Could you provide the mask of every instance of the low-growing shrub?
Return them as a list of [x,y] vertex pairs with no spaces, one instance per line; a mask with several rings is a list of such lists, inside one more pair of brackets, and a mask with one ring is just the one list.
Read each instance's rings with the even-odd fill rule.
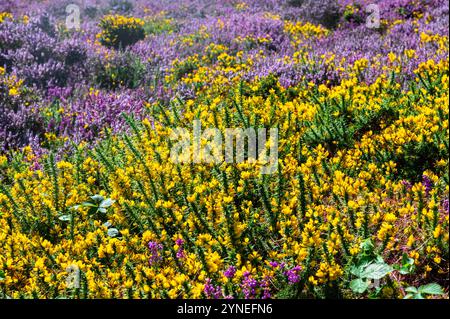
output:
[[108,15],[101,19],[100,24],[99,24],[102,30],[97,36],[101,44],[117,49],[124,48],[145,38],[144,21],[138,18],[121,16],[122,15]]
[[123,52],[119,52],[105,61],[102,59],[97,61],[95,67],[95,81],[100,87],[108,89],[115,89],[120,87],[124,87],[133,89],[140,85],[143,81],[146,69],[145,65],[141,62],[140,58],[128,51]]
[[290,0],[289,3],[294,6],[299,7],[299,18],[315,24],[320,24],[328,28],[335,28],[338,24],[341,16],[339,6],[336,0]]
[[122,14],[131,12],[133,9],[133,3],[127,0],[109,0],[109,6],[112,12],[114,12]]
[[39,137],[44,132],[43,122],[36,104],[36,96],[34,92],[24,85],[24,81],[13,75],[5,74],[4,68],[0,67],[0,153],[12,150],[16,150],[21,147],[31,144],[38,145]]

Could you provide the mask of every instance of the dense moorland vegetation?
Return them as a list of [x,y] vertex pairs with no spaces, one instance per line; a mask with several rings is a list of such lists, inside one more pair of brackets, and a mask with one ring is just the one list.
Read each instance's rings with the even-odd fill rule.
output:
[[[440,0],[314,0],[287,0],[167,1],[89,0],[79,4],[80,28],[68,28],[67,19],[73,12],[65,9],[78,1],[3,1],[0,5],[0,298],[448,298],[449,254],[449,115],[448,1]],[[274,174],[260,174],[261,162],[180,164],[170,160],[171,134],[177,128],[191,129],[196,118],[204,128],[278,128],[278,165]],[[73,283],[66,279],[76,273]]]

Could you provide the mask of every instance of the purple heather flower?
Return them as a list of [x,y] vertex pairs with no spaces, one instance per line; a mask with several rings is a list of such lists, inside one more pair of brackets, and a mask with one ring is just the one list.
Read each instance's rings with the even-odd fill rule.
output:
[[258,286],[258,281],[251,277],[250,272],[246,271],[243,275],[244,278],[241,284],[243,294],[245,299],[249,299],[256,296],[256,289]]
[[160,252],[163,248],[164,247],[160,244],[156,242],[151,241],[148,243],[148,247],[150,251],[151,255],[149,261],[150,266],[151,266],[161,260],[162,258],[160,254]]
[[270,278],[271,277],[267,276],[260,282],[260,286],[263,290],[263,294],[262,299],[269,299],[271,298],[270,285]]
[[233,278],[236,272],[236,267],[232,266],[231,266],[224,272],[224,276],[230,279]]
[[410,182],[406,180],[402,180],[401,182],[403,186],[404,185],[407,190],[409,190],[412,186]]
[[179,247],[176,253],[176,257],[179,259],[181,259],[185,257],[184,247],[183,249],[182,245],[184,244],[184,240],[182,238],[178,238],[175,242],[178,247]]
[[223,298],[223,295],[222,290],[220,286],[215,286],[211,283],[211,279],[207,278],[209,279],[206,279],[206,283],[204,287],[204,292],[207,297],[210,298],[218,299]]
[[449,211],[449,199],[448,197],[444,199],[443,198],[442,204],[442,208],[443,206],[444,212],[446,212],[448,215]]
[[299,274],[302,268],[300,266],[296,266],[291,269],[284,272],[286,273],[284,273],[287,277],[289,284],[293,284],[298,282],[300,278]]
[[423,175],[422,178],[422,184],[424,185],[426,194],[428,197],[429,192],[431,191],[433,187],[433,183],[430,178],[426,175]]

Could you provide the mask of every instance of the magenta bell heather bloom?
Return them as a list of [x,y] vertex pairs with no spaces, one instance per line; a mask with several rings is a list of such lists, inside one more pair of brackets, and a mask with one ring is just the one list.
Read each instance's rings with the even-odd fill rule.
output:
[[289,284],[293,284],[298,282],[300,278],[299,274],[302,268],[300,266],[296,266],[291,269],[284,272],[288,280]]
[[231,266],[224,272],[224,276],[230,279],[233,278],[236,272],[236,267],[232,266]]
[[164,247],[160,244],[156,242],[151,241],[148,243],[148,247],[150,251],[151,255],[149,261],[150,266],[158,262],[162,259],[162,256],[160,254],[160,252],[163,248]]
[[218,299],[223,298],[223,295],[222,290],[220,286],[215,286],[211,283],[211,279],[207,278],[209,279],[206,279],[206,283],[204,287],[204,292],[207,297],[210,298]]
[[185,257],[185,255],[184,248],[182,247],[184,243],[184,240],[180,238],[178,238],[175,242],[178,247],[179,247],[176,253],[176,257],[179,259],[181,259]]
[[425,188],[425,192],[428,197],[428,195],[433,187],[433,183],[431,179],[428,176],[424,175],[422,177],[422,184],[423,184]]

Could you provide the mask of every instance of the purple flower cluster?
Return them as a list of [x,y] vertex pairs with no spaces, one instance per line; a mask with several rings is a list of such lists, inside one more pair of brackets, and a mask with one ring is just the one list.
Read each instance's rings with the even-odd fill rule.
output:
[[246,271],[243,275],[243,280],[241,284],[242,291],[245,299],[250,299],[256,297],[256,290],[259,286],[259,285],[258,281],[251,276],[250,272]]
[[[184,83],[171,86],[163,81],[176,59],[181,60],[197,54],[200,60],[208,55],[207,48],[212,43],[226,46],[228,54],[233,55],[240,51],[244,52],[242,58],[252,60],[251,70],[229,71],[225,76],[231,78],[240,77],[247,81],[274,75],[283,87],[288,88],[304,81],[319,84],[335,85],[348,76],[348,70],[356,60],[364,58],[369,61],[368,67],[360,72],[360,80],[372,83],[380,74],[395,69],[387,55],[392,52],[401,58],[401,74],[396,75],[396,80],[403,84],[412,78],[419,64],[429,60],[448,59],[448,50],[437,53],[436,43],[422,41],[421,34],[448,36],[449,3],[445,0],[416,1],[412,0],[246,0],[244,7],[235,1],[210,2],[201,0],[149,0],[125,1],[87,0],[80,4],[82,23],[80,32],[64,30],[65,8],[71,1],[8,1],[1,1],[0,11],[13,12],[14,20],[6,19],[0,24],[0,66],[24,81],[26,87],[36,89],[34,102],[27,105],[22,99],[15,108],[2,106],[0,121],[0,148],[2,152],[31,144],[37,153],[43,153],[42,138],[48,132],[62,138],[70,137],[73,142],[94,141],[103,137],[103,130],[110,127],[113,132],[123,132],[127,127],[121,115],[122,111],[141,119],[145,114],[144,103],[159,100],[167,102],[177,96],[187,99],[195,97],[196,89]],[[170,31],[148,34],[145,39],[127,48],[126,52],[103,47],[96,42],[99,17],[110,13],[128,14],[137,17],[161,17],[161,23],[166,23],[164,19],[171,18]],[[307,38],[295,45],[285,29],[285,20],[321,24],[331,30],[327,36]],[[379,6],[381,22],[380,28],[367,28],[366,21],[370,13],[367,9],[370,4]],[[51,103],[59,103],[65,112],[49,119],[45,116]],[[301,52],[307,62],[298,64],[291,59],[296,52]],[[91,88],[102,88],[97,95],[85,93]],[[414,58],[405,58],[406,50],[414,50]],[[334,55],[335,66],[322,57]],[[61,98],[53,94],[59,89],[65,92]],[[30,17],[26,23],[21,18],[24,13]],[[64,152],[71,147],[66,145],[57,152]],[[389,66],[387,71],[380,66]]]
[[230,279],[233,278],[236,272],[236,267],[232,266],[230,266],[226,271],[225,269],[224,276]]
[[151,240],[148,244],[148,246],[150,253],[149,263],[150,265],[151,266],[157,263],[162,260],[162,255],[161,257],[160,253],[163,248],[163,246],[159,243],[152,241]]
[[28,23],[20,23],[13,21],[6,21],[0,24],[0,64],[5,66],[19,77],[25,80],[26,85],[35,86],[40,89],[44,89],[53,86],[64,86],[76,83],[87,77],[87,69],[88,47],[87,43],[78,37],[65,40],[59,39],[55,27],[57,22],[46,15],[41,15],[31,19]]
[[53,89],[50,96],[47,98],[48,104],[56,103],[65,110],[58,119],[53,118],[49,119],[47,129],[49,131],[57,132],[58,136],[70,137],[71,141],[78,143],[82,141],[92,141],[99,137],[104,136],[104,129],[109,128],[115,133],[123,131],[125,126],[125,121],[122,114],[135,114],[138,119],[142,116],[143,103],[142,92],[138,90],[134,91],[128,91],[110,92],[101,90],[97,90],[83,94],[79,96],[67,97],[67,90],[61,90]]
[[260,281],[260,286],[263,292],[262,296],[260,297],[263,299],[270,299],[272,296],[270,286],[270,277],[266,276],[263,280]]
[[178,238],[175,242],[178,247],[178,249],[176,253],[176,257],[179,259],[181,259],[185,258],[185,254],[183,246],[184,242],[184,240],[180,238]]
[[284,272],[284,273],[288,280],[289,284],[294,284],[298,282],[299,282],[300,278],[300,275],[299,275],[302,269],[301,266],[296,266],[294,267]]
[[207,278],[206,281],[204,288],[204,294],[205,294],[207,298],[220,299],[224,297],[222,290],[223,289],[219,286],[215,286],[211,283],[211,279]]
[[442,205],[443,209],[445,213],[449,214],[449,199],[448,197],[444,199],[443,198]]
[[433,187],[433,183],[431,179],[426,175],[423,175],[422,178],[422,183],[425,188],[425,194],[428,196]]

